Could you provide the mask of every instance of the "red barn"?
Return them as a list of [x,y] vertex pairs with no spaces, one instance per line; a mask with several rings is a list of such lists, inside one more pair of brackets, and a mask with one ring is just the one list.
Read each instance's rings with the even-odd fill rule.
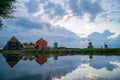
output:
[[47,47],[47,41],[46,41],[42,38],[38,40],[35,44],[35,48],[39,50],[46,49]]

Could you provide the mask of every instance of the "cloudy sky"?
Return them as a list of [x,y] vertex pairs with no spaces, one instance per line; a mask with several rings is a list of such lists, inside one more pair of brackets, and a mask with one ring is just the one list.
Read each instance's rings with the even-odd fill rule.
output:
[[87,47],[89,39],[93,43],[94,47],[103,47],[104,43],[108,44],[109,47],[120,47],[120,20],[120,0],[17,0],[19,2],[15,3],[16,8],[14,14],[16,18],[17,19],[10,19],[4,20],[4,26],[2,30],[0,30],[0,47],[3,47],[6,43],[12,36],[16,36],[22,43],[25,42],[35,42],[42,37],[43,38],[48,41],[48,45],[51,47],[53,46],[53,42],[58,42],[59,46],[72,47],[76,47],[80,48]]

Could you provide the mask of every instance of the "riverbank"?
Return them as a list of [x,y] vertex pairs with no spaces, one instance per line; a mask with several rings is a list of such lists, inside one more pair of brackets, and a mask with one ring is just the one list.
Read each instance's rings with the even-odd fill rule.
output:
[[67,55],[75,55],[73,54],[77,55],[75,54],[82,55],[120,55],[120,48],[109,48],[105,49],[99,48],[96,48],[92,49],[51,49],[37,50],[3,50],[0,52],[4,53],[8,53],[23,54],[46,54],[44,55],[52,54]]

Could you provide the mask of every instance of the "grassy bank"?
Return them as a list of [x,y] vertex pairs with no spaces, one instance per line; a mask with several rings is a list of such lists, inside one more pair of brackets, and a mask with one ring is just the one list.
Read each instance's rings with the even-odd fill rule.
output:
[[5,50],[1,52],[4,53],[10,53],[25,54],[35,54],[33,53],[38,54],[45,54],[46,55],[51,54],[66,55],[78,55],[76,54],[81,55],[120,55],[120,48],[113,48],[103,49],[96,48],[92,49],[52,49],[38,50]]

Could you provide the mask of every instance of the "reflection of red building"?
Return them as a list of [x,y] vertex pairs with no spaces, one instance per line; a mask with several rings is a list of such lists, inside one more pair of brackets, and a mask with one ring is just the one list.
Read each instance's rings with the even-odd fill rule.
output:
[[35,59],[37,63],[41,65],[45,63],[46,61],[47,63],[47,57],[45,57],[39,54],[37,58],[36,56],[36,59]]
[[38,40],[35,44],[35,48],[39,50],[41,50],[47,48],[47,41],[46,41],[42,38]]

